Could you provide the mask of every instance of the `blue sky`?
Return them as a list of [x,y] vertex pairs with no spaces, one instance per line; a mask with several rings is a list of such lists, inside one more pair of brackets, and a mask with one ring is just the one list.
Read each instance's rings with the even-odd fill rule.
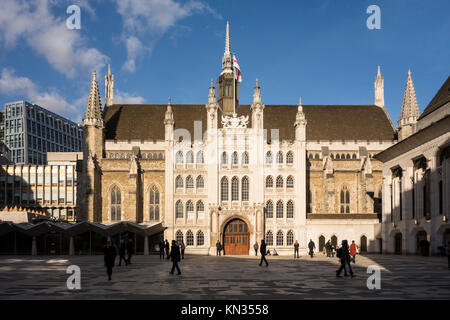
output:
[[[237,56],[243,75],[240,91],[240,104],[251,104],[255,79],[259,77],[263,102],[267,104],[296,104],[300,95],[304,104],[373,104],[374,92],[373,81],[379,64],[385,80],[385,104],[395,124],[399,115],[408,69],[411,68],[420,110],[424,108],[450,74],[450,2],[446,0],[425,1],[421,0],[370,1],[352,0],[282,1],[250,0],[242,1],[192,0],[1,0],[0,5],[0,104],[22,99],[39,104],[76,121],[82,119],[89,89],[91,72],[97,70],[103,102],[104,98],[104,75],[109,62],[115,77],[115,102],[136,103],[166,103],[169,95],[174,103],[190,103],[201,104],[206,103],[210,78],[216,79],[220,72],[223,53],[226,21],[230,21],[232,50]],[[66,26],[67,6],[77,3],[81,8],[81,30],[68,30]],[[381,30],[370,30],[366,27],[367,7],[374,4],[381,8]]]

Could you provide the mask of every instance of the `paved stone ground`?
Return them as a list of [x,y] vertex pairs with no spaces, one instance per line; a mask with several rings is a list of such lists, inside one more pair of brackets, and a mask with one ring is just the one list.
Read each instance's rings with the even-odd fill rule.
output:
[[[447,257],[426,257],[383,255],[358,256],[356,265],[351,264],[357,277],[353,278],[347,277],[338,278],[334,275],[338,265],[338,259],[321,256],[312,259],[306,256],[296,260],[286,257],[268,257],[269,267],[259,267],[255,257],[232,257],[186,256],[180,264],[182,276],[169,275],[171,263],[167,261],[161,261],[158,256],[133,256],[132,265],[114,268],[112,282],[107,280],[102,256],[45,257],[17,256],[0,256],[0,299],[258,299],[450,299],[450,269],[447,268]],[[66,286],[66,268],[73,263],[81,267],[81,290],[69,291]],[[366,272],[369,265],[378,265],[381,269],[381,290],[368,290],[366,284],[368,276]]]

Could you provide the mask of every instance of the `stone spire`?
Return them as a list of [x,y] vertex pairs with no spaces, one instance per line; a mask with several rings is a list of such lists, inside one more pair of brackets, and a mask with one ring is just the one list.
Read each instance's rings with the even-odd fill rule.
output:
[[254,88],[253,103],[256,103],[261,102],[261,97],[260,88],[258,83],[258,79],[256,79],[256,86]]
[[84,119],[83,120],[83,126],[92,125],[97,126],[103,128],[103,121],[101,109],[101,103],[99,91],[96,76],[95,70],[93,73],[90,90]]
[[302,104],[301,97],[299,99],[298,110],[296,116],[296,120],[294,125],[295,127],[295,132],[296,140],[301,141],[306,141],[306,129],[307,121],[304,113]]
[[168,125],[173,125],[174,120],[173,119],[173,113],[171,103],[171,99],[169,96],[168,101],[167,110],[166,110],[164,123],[165,125],[170,124]]
[[375,99],[374,104],[377,106],[384,108],[385,104],[384,103],[384,77],[381,75],[380,66],[378,66],[378,70],[377,75],[374,82],[375,92]]
[[231,50],[230,31],[229,22],[227,21],[226,31],[225,48],[224,55],[222,61],[222,73],[220,74],[227,73],[232,73],[232,57]]
[[105,106],[110,106],[114,104],[114,77],[111,73],[110,65],[108,63],[108,71],[106,75],[105,76]]
[[211,79],[211,83],[209,88],[208,101],[209,104],[215,104],[216,102],[215,88],[213,83],[213,79]]
[[399,140],[402,140],[414,133],[413,132],[413,126],[415,125],[420,114],[413,82],[411,75],[411,71],[408,69],[408,77],[402,103],[401,115],[398,122],[399,134]]

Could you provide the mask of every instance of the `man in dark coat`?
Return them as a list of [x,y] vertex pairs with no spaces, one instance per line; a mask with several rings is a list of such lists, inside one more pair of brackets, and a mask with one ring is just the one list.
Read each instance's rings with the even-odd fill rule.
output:
[[172,240],[172,243],[170,255],[171,260],[173,263],[172,268],[170,273],[173,274],[173,273],[175,269],[176,268],[178,272],[177,274],[180,275],[181,273],[180,269],[179,268],[178,263],[180,260],[180,249],[175,240]]
[[343,240],[342,243],[341,247],[337,249],[337,256],[340,260],[341,265],[339,269],[335,272],[337,277],[341,277],[340,274],[344,269],[344,276],[348,276],[347,271],[347,267],[349,268],[349,272],[352,278],[354,275],[352,269],[350,265],[350,255],[349,248],[347,240]]
[[124,262],[126,267],[128,265],[127,260],[125,257],[126,249],[125,243],[123,239],[121,241],[120,239],[119,256],[119,266],[121,266],[122,259]]
[[104,248],[104,260],[105,266],[107,269],[108,280],[111,280],[113,266],[114,266],[116,254],[116,249],[111,243],[111,241],[107,241],[106,247],[105,245]]
[[216,250],[216,255],[219,256],[221,255],[221,251],[222,247],[220,242],[221,241],[217,240],[216,244],[216,248],[217,252]]
[[261,258],[259,265],[260,266],[262,266],[263,260],[266,264],[266,267],[268,267],[268,263],[265,257],[266,255],[266,247],[265,240],[261,240],[261,244],[260,248]]
[[165,257],[164,253],[165,245],[165,244],[163,239],[162,236],[159,242],[160,260],[161,258],[164,259]]
[[310,241],[308,245],[309,250],[309,254],[311,257],[312,258],[313,258],[315,246],[314,242],[313,242],[311,238]]
[[166,254],[168,261],[170,258],[170,253],[169,255],[170,250],[170,246],[168,240],[165,240],[165,248]]
[[185,245],[183,240],[182,239],[180,246],[181,254],[181,258],[184,259]]
[[297,240],[296,240],[294,244],[294,259],[297,258],[299,258],[299,244]]
[[127,244],[127,250],[128,256],[127,263],[130,264],[131,264],[131,259],[133,252],[133,242],[131,238],[129,238]]
[[326,250],[327,257],[331,257],[332,247],[331,242],[332,241],[328,240],[325,246]]

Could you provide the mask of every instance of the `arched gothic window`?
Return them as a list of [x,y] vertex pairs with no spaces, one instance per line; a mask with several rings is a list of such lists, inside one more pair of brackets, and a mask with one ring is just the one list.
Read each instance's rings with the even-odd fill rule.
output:
[[286,156],[286,163],[289,164],[293,164],[294,159],[293,154],[293,152],[291,151],[289,151]]
[[283,180],[282,176],[278,176],[276,180],[276,187],[279,188],[283,188]]
[[203,164],[204,162],[204,158],[203,153],[202,151],[198,151],[197,156],[197,164]]
[[188,230],[186,234],[186,246],[194,246],[194,236],[191,230]]
[[192,177],[192,176],[189,175],[186,179],[186,188],[194,188],[194,181]]
[[244,152],[242,155],[242,164],[246,164],[245,165],[249,164],[249,156],[247,152]]
[[266,164],[272,164],[273,158],[272,159],[272,154],[269,150],[266,154],[266,158],[265,160]]
[[292,176],[288,176],[286,182],[286,186],[289,190],[290,189],[294,188],[294,181]]
[[227,154],[228,153],[224,152],[222,154],[221,160],[221,164],[226,165],[228,163],[228,159]]
[[183,188],[184,183],[183,182],[183,178],[181,176],[177,176],[176,181],[176,188]]
[[197,177],[196,182],[196,187],[199,188],[204,188],[204,180],[202,176],[201,175]]
[[280,200],[279,200],[276,205],[276,218],[283,218],[284,214],[283,202]]
[[178,200],[176,203],[176,218],[178,219],[182,219],[184,216],[184,211],[183,204],[181,200]]
[[232,155],[232,165],[238,165],[238,153],[236,152],[235,151]]
[[223,177],[221,181],[221,201],[228,201],[229,197],[229,186],[227,177]]
[[267,200],[266,207],[266,218],[273,218],[273,202],[269,200],[268,202]]
[[204,219],[204,205],[202,201],[200,199],[197,203],[196,208],[197,206],[197,219]]
[[194,163],[194,158],[193,153],[192,151],[188,151],[186,155],[186,162],[187,164],[191,164]]
[[114,186],[111,191],[111,221],[120,221],[121,219],[121,194],[120,189],[116,186]]
[[287,239],[286,239],[287,241],[286,242],[287,246],[292,246],[294,242],[294,235],[292,231],[293,230],[289,230],[287,234]]
[[343,213],[350,213],[350,193],[347,187],[347,186],[344,185],[341,190],[340,195],[340,212]]
[[277,164],[282,164],[283,162],[283,154],[280,150],[277,154]]
[[267,178],[266,176],[266,188],[273,188],[273,180],[272,176],[268,176]]
[[232,195],[232,201],[239,201],[239,182],[237,178],[238,177],[233,177],[232,180],[232,191],[231,189]]
[[249,201],[249,181],[247,177],[243,177],[242,180],[242,201]]
[[269,246],[273,246],[273,235],[272,231],[268,231],[266,234],[266,245]]
[[182,164],[183,162],[183,153],[180,151],[178,151],[176,155],[176,164]]
[[277,232],[276,243],[277,246],[283,246],[284,242],[284,235],[282,231],[281,230]]
[[202,231],[200,229],[197,233],[197,246],[203,246],[204,244],[204,235]]
[[294,205],[292,200],[289,200],[287,204],[287,218],[294,218]]
[[176,240],[178,244],[181,244],[182,243],[184,239],[183,232],[179,230],[176,233]]
[[194,205],[192,201],[190,200],[188,200],[186,204],[187,219],[194,219]]
[[314,160],[319,160],[320,158],[319,154],[317,152],[314,157]]
[[152,186],[150,189],[150,204],[149,202],[150,208],[150,215],[149,213],[150,220],[154,220],[159,221],[160,217],[160,195],[159,191],[156,186]]

